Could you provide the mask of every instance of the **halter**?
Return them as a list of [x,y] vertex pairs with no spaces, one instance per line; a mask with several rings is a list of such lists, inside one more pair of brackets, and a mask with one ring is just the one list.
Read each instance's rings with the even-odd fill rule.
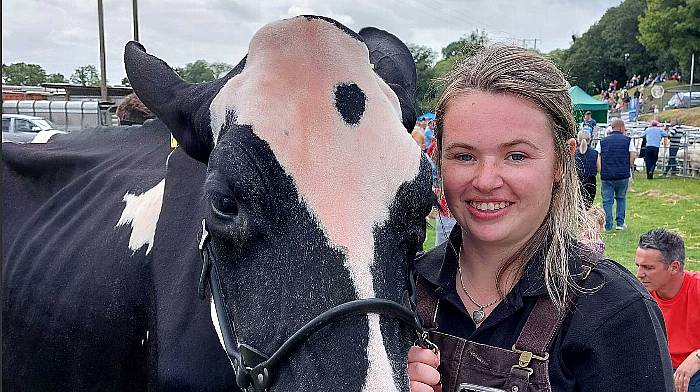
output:
[[336,306],[318,315],[298,330],[289,338],[271,355],[267,355],[247,344],[239,344],[235,335],[235,327],[229,315],[227,302],[221,287],[220,277],[214,262],[215,254],[211,244],[211,238],[206,228],[206,221],[202,220],[202,236],[199,243],[199,248],[203,263],[199,281],[198,292],[200,298],[205,300],[207,283],[209,283],[212,298],[216,311],[225,350],[235,372],[237,385],[246,392],[266,392],[274,379],[279,365],[283,362],[315,333],[330,324],[351,316],[366,314],[377,314],[391,317],[401,322],[416,332],[415,344],[437,351],[437,346],[428,339],[428,331],[422,327],[422,323],[415,310],[416,272],[412,268],[409,274],[409,288],[402,297],[402,304],[390,300],[377,298],[353,300]]

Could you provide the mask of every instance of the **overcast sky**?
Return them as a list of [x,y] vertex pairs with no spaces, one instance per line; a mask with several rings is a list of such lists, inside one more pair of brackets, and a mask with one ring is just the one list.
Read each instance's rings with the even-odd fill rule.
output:
[[[476,29],[485,30],[491,38],[501,42],[531,40],[526,43],[531,47],[538,38],[537,47],[545,51],[569,47],[572,34],[582,34],[605,13],[608,8],[620,4],[621,0],[486,0],[479,1],[459,0],[311,0],[305,1],[283,0],[258,1],[238,0],[138,0],[140,40],[147,50],[175,67],[200,59],[224,62],[235,65],[246,53],[248,43],[255,31],[268,22],[301,14],[318,14],[332,17],[356,31],[365,26],[375,26],[393,33],[405,42],[430,46],[437,52],[449,43]],[[2,0],[2,63],[22,62],[39,64],[49,73],[62,73],[68,78],[78,66],[92,64],[99,68],[99,52],[97,0]],[[125,74],[122,59],[124,44],[133,37],[131,0],[104,0],[107,77],[110,84],[119,84]]]

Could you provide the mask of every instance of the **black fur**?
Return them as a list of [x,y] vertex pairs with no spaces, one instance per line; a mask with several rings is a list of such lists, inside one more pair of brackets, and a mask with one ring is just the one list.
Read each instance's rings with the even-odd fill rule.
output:
[[362,90],[354,83],[348,84],[344,83],[337,86],[335,90],[335,104],[336,108],[345,122],[349,125],[357,125],[365,111],[366,100],[366,96]]

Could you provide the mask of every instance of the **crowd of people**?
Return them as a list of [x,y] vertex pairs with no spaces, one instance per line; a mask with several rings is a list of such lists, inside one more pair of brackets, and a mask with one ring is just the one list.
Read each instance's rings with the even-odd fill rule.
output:
[[[434,117],[413,131],[415,140],[434,160],[439,195],[456,223],[443,243],[417,257],[417,310],[438,350],[414,346],[409,352],[409,378],[412,391],[631,391],[657,391],[696,392],[700,389],[700,274],[684,271],[684,241],[676,234],[662,229],[643,234],[637,247],[637,276],[605,256],[600,231],[625,228],[625,198],[636,150],[621,118],[611,120],[611,132],[593,149],[591,136],[597,125],[588,114],[580,128],[574,121],[565,79],[552,63],[531,51],[513,47],[496,46],[484,48],[462,62],[449,74]],[[594,205],[596,175],[600,174],[604,212]],[[647,146],[655,145],[660,132],[648,131]],[[612,219],[613,203],[617,203],[617,215]],[[661,137],[671,137],[665,129]]]
[[[615,111],[620,111],[629,109],[633,99],[635,100],[636,107],[641,112],[649,99],[645,96],[645,89],[653,86],[658,83],[664,82],[668,80],[681,80],[681,76],[676,70],[669,73],[665,71],[660,73],[650,73],[647,77],[643,78],[637,74],[633,75],[626,83],[621,85],[617,80],[610,81],[607,89],[601,92],[601,99],[607,102],[610,110]],[[631,96],[629,90],[637,86],[639,86]]]

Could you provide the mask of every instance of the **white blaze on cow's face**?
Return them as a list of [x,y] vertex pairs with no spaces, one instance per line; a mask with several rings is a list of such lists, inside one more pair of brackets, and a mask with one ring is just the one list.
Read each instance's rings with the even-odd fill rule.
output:
[[[235,112],[238,124],[249,124],[257,136],[268,143],[280,165],[293,180],[302,201],[308,208],[331,245],[346,255],[345,263],[359,298],[375,297],[371,267],[374,261],[374,228],[383,224],[389,217],[389,209],[401,184],[415,179],[419,172],[421,152],[402,125],[398,100],[388,86],[375,75],[369,62],[367,46],[325,20],[311,19],[301,22],[295,18],[268,25],[259,31],[251,41],[245,69],[226,83],[210,106],[215,144],[229,112]],[[382,341],[378,315],[369,315],[370,338],[368,352],[369,368],[364,390],[389,390],[387,385],[393,385],[392,370]],[[338,96],[357,100],[364,96],[364,111],[350,113],[350,123],[343,116],[335,101]]]

